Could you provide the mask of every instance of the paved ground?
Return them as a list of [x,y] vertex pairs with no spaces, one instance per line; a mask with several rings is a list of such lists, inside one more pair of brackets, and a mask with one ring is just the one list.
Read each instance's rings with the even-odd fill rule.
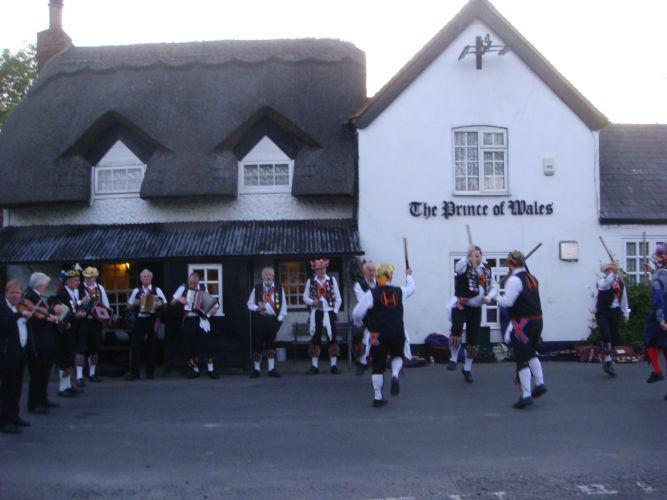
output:
[[446,372],[443,364],[406,370],[401,394],[382,409],[371,408],[370,382],[347,372],[337,377],[325,373],[312,378],[302,375],[307,365],[283,365],[284,378],[278,380],[229,375],[217,381],[168,378],[130,383],[111,379],[86,390],[86,394],[73,400],[60,400],[63,406],[47,416],[29,416],[34,425],[20,436],[0,436],[0,495],[1,499],[50,498],[333,498],[570,498],[594,496],[621,498],[667,498],[666,466],[667,382],[647,385],[647,365],[620,366],[618,379],[609,381],[596,364],[544,363],[549,393],[528,410],[519,412],[510,407],[518,395],[511,382],[512,364],[477,365],[474,385],[465,385],[459,372]]

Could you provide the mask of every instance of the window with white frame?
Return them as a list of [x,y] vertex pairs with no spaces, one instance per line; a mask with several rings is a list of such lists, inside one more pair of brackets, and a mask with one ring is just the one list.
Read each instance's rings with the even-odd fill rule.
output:
[[[504,277],[508,275],[510,271],[507,265],[506,257],[507,253],[495,253],[493,254],[484,254],[484,258],[486,262],[491,268],[493,279],[499,286],[500,292],[504,294],[504,289],[502,281]],[[498,306],[493,304],[482,305],[482,317],[481,326],[485,326],[494,329],[500,329],[500,316]],[[452,256],[452,290],[454,290],[455,271],[454,271],[456,263],[462,258],[466,258],[466,256]]]
[[631,282],[636,283],[650,281],[650,271],[645,270],[644,265],[655,253],[657,244],[663,242],[667,241],[667,237],[662,237],[652,236],[645,239],[641,238],[624,238],[623,242],[624,258],[623,269]]
[[454,154],[454,176],[455,194],[501,194],[508,192],[507,173],[507,130],[503,128],[491,127],[462,127],[453,130]]
[[128,263],[111,263],[101,265],[101,278],[111,307],[117,316],[122,318],[127,308],[127,304],[130,295],[133,289],[132,283],[137,282],[136,267]]
[[214,316],[223,316],[223,284],[222,275],[223,271],[222,264],[190,264],[188,267],[188,275],[194,273],[198,274],[200,279],[200,284],[203,284],[210,295],[218,299],[220,307]]
[[283,288],[285,295],[286,305],[291,306],[304,307],[303,294],[308,278],[308,271],[306,262],[302,261],[295,261],[291,262],[279,262],[279,281]]
[[294,162],[272,141],[268,137],[264,137],[239,163],[239,193],[276,193],[291,192]]
[[95,198],[130,197],[135,197],[139,195],[145,172],[146,165],[138,158],[132,152],[120,139],[113,146],[93,169],[93,193]]

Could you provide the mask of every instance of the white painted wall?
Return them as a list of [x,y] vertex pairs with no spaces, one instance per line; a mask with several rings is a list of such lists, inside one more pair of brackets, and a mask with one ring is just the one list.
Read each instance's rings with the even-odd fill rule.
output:
[[[376,262],[389,262],[402,266],[402,237],[407,236],[417,292],[406,304],[406,327],[411,334],[413,343],[419,343],[431,332],[450,332],[444,307],[453,293],[451,282],[451,255],[467,251],[465,224],[470,225],[475,243],[487,252],[506,252],[516,248],[526,252],[540,241],[544,245],[529,261],[530,268],[540,280],[545,326],[543,337],[546,341],[583,339],[587,337],[597,271],[606,257],[597,235],[604,234],[612,248],[621,255],[622,235],[642,235],[643,227],[605,228],[598,224],[597,136],[512,52],[504,56],[489,55],[484,58],[484,70],[476,70],[473,56],[457,61],[463,46],[474,42],[475,36],[490,33],[495,44],[503,41],[480,22],[475,22],[445,51],[368,127],[359,131],[360,180],[359,225],[363,249]],[[453,159],[452,128],[469,125],[488,125],[508,128],[509,196],[453,196]],[[492,205],[514,199],[554,203],[554,214],[550,216],[489,216],[413,218],[408,211],[410,201],[423,201],[440,206],[443,199],[462,204],[476,203]],[[559,241],[579,241],[581,258],[575,263],[559,261]],[[543,175],[543,158],[555,158],[556,172],[551,178]],[[646,228],[649,234],[667,231],[663,228]],[[404,280],[399,270],[397,280]]]
[[[126,195],[116,198],[94,199],[90,206],[61,206],[57,205],[15,208],[8,211],[8,224],[15,226],[38,225],[66,225],[139,223],[238,220],[287,220],[310,219],[334,219],[351,218],[353,214],[353,201],[346,197],[328,197],[296,198],[288,192],[278,193],[242,193],[235,199],[176,199],[147,201],[135,196]],[[266,137],[246,156],[252,159],[271,160],[274,154],[276,162],[284,161],[285,155]],[[136,165],[136,158],[128,157],[126,147],[113,147],[99,163],[121,164],[124,160]]]

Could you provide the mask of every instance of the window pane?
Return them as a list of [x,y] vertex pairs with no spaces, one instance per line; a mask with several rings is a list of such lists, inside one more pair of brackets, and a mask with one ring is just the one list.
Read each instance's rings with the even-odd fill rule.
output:
[[289,166],[286,164],[279,164],[275,165],[275,171],[276,175],[288,175],[289,173]]
[[287,175],[276,175],[275,178],[275,185],[289,185],[289,176]]
[[483,133],[483,145],[492,145],[494,144],[494,140],[493,135],[495,134],[489,133]]
[[495,175],[498,176],[504,176],[504,164],[495,164]]
[[494,189],[494,181],[492,177],[485,177],[484,180],[484,189]]
[[478,144],[478,136],[477,132],[468,132],[466,133],[467,139],[467,145],[470,146],[477,146]]
[[469,190],[474,191],[478,191],[479,189],[479,180],[477,177],[473,177],[468,179],[468,184]]
[[142,176],[142,168],[132,168],[128,170],[128,191],[134,192],[138,192],[141,188]]
[[269,164],[260,165],[259,172],[260,177],[259,182],[260,186],[274,185],[273,178],[274,174],[273,173],[273,165]]
[[494,144],[497,145],[504,145],[504,134],[502,133],[495,133],[494,136]]
[[208,293],[215,296],[219,295],[219,291],[218,284],[216,283],[208,283],[207,286]]
[[465,148],[460,147],[456,147],[455,150],[455,161],[461,161],[465,159]]
[[627,263],[626,270],[628,272],[636,272],[637,270],[637,263],[636,259],[627,259]]
[[487,323],[494,323],[498,322],[497,309],[495,308],[487,308]]
[[478,152],[477,148],[467,148],[467,160],[470,161],[477,161],[478,159]]
[[485,162],[484,165],[484,172],[485,176],[489,176],[493,175],[494,170],[492,162]]
[[626,255],[629,256],[633,256],[637,255],[637,246],[635,242],[627,242],[626,245]]
[[635,275],[627,275],[627,278],[629,282],[634,284],[637,283],[637,280]]
[[218,281],[218,269],[216,268],[209,268],[207,272],[207,280],[214,281]]
[[502,177],[496,177],[495,180],[495,189],[504,189],[505,187],[504,182],[504,178]]
[[465,177],[456,177],[456,190],[459,191],[463,191],[467,190],[466,179]]
[[493,153],[494,155],[494,160],[504,162],[504,152],[501,152],[497,151]]
[[477,177],[479,175],[479,171],[478,164],[476,163],[468,163],[468,175]]
[[464,145],[465,145],[465,133],[463,132],[455,132],[455,145],[459,146]]
[[465,176],[465,164],[461,162],[457,162],[455,166],[455,175],[458,176]]

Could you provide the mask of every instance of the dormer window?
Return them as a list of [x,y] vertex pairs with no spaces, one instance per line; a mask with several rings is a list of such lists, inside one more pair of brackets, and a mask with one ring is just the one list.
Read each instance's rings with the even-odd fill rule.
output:
[[293,170],[293,162],[269,137],[263,137],[239,163],[239,193],[291,193]]
[[508,193],[507,172],[508,168],[507,155],[507,129],[495,127],[462,127],[453,129],[454,170],[454,194],[469,195],[479,194],[488,195]]
[[109,150],[106,154],[93,169],[93,194],[95,199],[139,197],[146,166],[120,139]]

